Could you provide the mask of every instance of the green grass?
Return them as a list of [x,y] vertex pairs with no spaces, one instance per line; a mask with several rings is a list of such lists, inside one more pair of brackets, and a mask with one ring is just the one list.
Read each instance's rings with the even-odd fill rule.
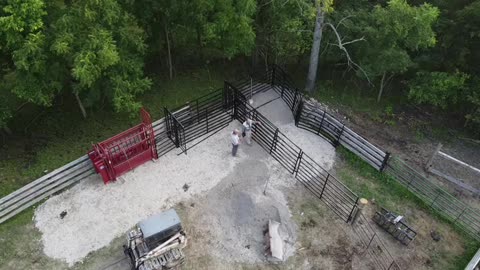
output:
[[461,256],[451,256],[451,254],[442,254],[446,252],[434,253],[433,257],[439,259],[437,260],[448,258],[448,262],[447,269],[463,269],[468,263],[480,246],[480,243],[474,240],[458,228],[450,221],[442,216],[390,176],[379,172],[351,152],[340,146],[337,151],[345,162],[337,172],[339,177],[348,187],[361,196],[370,200],[374,198],[376,203],[392,211],[399,213],[404,213],[409,210],[418,208],[427,213],[432,219],[448,226],[447,230],[453,230],[458,236],[464,247],[464,251]]

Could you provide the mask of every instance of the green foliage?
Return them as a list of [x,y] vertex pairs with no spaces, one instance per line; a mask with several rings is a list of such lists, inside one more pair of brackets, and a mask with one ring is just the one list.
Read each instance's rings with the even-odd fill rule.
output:
[[373,78],[378,77],[385,73],[403,73],[414,64],[409,53],[418,50],[434,46],[436,41],[434,32],[432,28],[433,25],[439,15],[439,10],[429,4],[424,4],[420,6],[411,6],[404,0],[390,0],[385,7],[377,5],[371,10],[360,10],[352,13],[352,17],[347,23],[347,28],[352,36],[365,38],[365,42],[356,42],[355,59],[359,59],[359,63],[366,71],[369,77]]
[[264,0],[259,2],[259,8],[256,21],[257,37],[257,46],[263,58],[268,62],[285,62],[285,58],[294,57],[308,53],[310,48],[316,12],[316,8],[313,1],[307,1],[303,0],[299,1]]
[[469,112],[466,116],[467,121],[467,125],[469,125],[477,135],[480,135],[480,88],[477,86],[478,80],[474,83],[475,87],[474,91],[467,96],[468,101],[470,102],[472,107],[471,112]]
[[466,82],[469,76],[466,74],[458,72],[452,74],[445,72],[418,72],[415,78],[409,82],[409,98],[418,103],[430,104],[438,107],[445,108],[449,105],[456,104],[463,98],[466,87]]

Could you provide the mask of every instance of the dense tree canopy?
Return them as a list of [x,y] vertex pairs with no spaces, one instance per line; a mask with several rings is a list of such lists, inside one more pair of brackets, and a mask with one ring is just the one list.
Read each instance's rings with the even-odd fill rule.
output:
[[[5,127],[18,109],[27,103],[53,107],[58,96],[73,96],[85,117],[89,109],[106,102],[117,112],[136,112],[141,105],[137,100],[139,95],[152,87],[145,65],[154,66],[172,78],[182,68],[194,66],[203,67],[217,61],[237,61],[242,58],[255,61],[257,65],[267,66],[271,63],[296,65],[305,68],[316,59],[323,67],[313,74],[325,72],[325,68],[345,70],[350,78],[358,81],[380,99],[391,81],[402,81],[403,88],[394,89],[418,104],[426,104],[465,115],[466,125],[480,130],[480,66],[480,0],[376,0],[315,0],[174,0],[156,1],[152,0],[56,1],[34,0],[0,0],[0,126]],[[325,37],[314,43],[314,29]]]

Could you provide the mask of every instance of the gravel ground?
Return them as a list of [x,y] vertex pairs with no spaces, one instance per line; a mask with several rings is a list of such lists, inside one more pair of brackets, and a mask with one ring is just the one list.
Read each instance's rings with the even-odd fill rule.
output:
[[[333,146],[315,134],[303,129],[298,128],[295,126],[293,116],[291,111],[283,100],[281,99],[279,94],[272,90],[269,90],[265,92],[256,94],[254,97],[254,107],[259,107],[258,111],[279,128],[282,133],[283,133],[313,159],[326,170],[330,170],[332,168],[335,158],[335,150]],[[266,104],[265,103],[272,100],[275,100]]]
[[[177,155],[177,151],[173,151],[162,157],[156,162],[149,162],[126,174],[113,184],[105,185],[97,175],[87,179],[70,189],[49,199],[37,208],[34,216],[36,227],[40,230],[45,254],[53,258],[66,261],[69,265],[79,262],[89,253],[106,246],[115,238],[122,235],[139,221],[150,215],[171,207],[178,202],[186,201],[199,194],[212,194],[205,203],[211,205],[211,219],[206,215],[201,217],[205,222],[205,228],[221,228],[211,233],[220,245],[213,244],[212,254],[235,261],[256,262],[263,259],[260,229],[269,218],[282,222],[284,231],[292,244],[288,246],[287,255],[293,254],[295,237],[295,224],[291,222],[288,206],[281,190],[289,185],[283,169],[271,158],[266,156],[258,146],[240,146],[239,157],[234,158],[230,157],[230,132],[234,127],[239,127],[239,123],[233,121],[229,126],[188,151],[188,155]],[[278,99],[258,109],[259,111],[277,125],[281,131],[326,169],[330,169],[334,161],[335,152],[333,147],[313,134],[295,127],[291,113],[282,100]],[[254,96],[254,107],[279,96],[274,92],[269,91]],[[270,179],[266,195],[262,195],[266,179]],[[59,216],[62,211],[68,212],[62,220]],[[186,191],[182,188],[186,183],[191,187]],[[230,189],[236,185],[237,189]]]

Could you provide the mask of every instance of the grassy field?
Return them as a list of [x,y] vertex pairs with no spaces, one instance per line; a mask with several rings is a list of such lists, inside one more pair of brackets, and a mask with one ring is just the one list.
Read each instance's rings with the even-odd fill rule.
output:
[[[340,162],[336,162],[336,172],[339,178],[348,186],[360,196],[366,198],[375,204],[400,214],[405,215],[408,222],[418,233],[417,237],[414,241],[415,248],[427,252],[434,266],[433,269],[463,269],[468,263],[480,246],[479,243],[458,229],[452,224],[440,216],[431,208],[420,200],[404,187],[389,176],[377,171],[352,153],[345,149],[340,147],[337,151],[340,157]],[[435,230],[441,234],[443,239],[439,242],[435,242],[430,238],[430,230]],[[453,240],[453,243],[446,243],[448,239]]]

